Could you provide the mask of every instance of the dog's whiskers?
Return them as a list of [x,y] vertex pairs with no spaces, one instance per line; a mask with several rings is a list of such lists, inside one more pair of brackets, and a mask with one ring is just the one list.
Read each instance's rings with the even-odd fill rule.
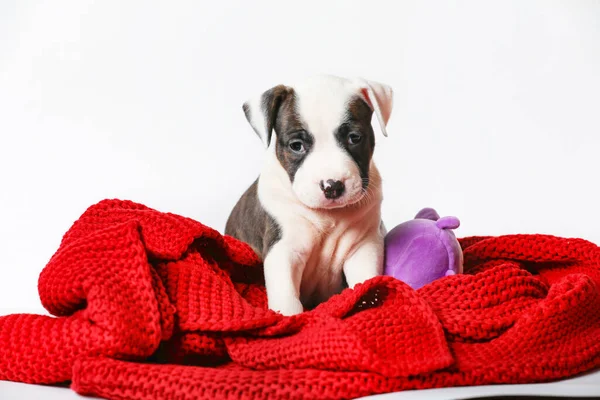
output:
[[363,204],[371,202],[374,198],[375,197],[375,193],[372,187],[368,186],[367,187],[362,189],[363,196],[359,203],[362,205]]

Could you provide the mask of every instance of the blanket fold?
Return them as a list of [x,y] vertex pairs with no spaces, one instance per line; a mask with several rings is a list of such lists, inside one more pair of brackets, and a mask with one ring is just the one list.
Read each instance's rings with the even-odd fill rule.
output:
[[0,317],[0,379],[34,383],[72,382],[71,388],[80,393],[120,399],[193,398],[350,398],[398,390],[462,385],[539,382],[568,377],[600,366],[600,247],[581,239],[566,239],[543,235],[519,235],[462,238],[466,273],[440,279],[416,291],[392,277],[377,277],[337,295],[313,310],[287,318],[268,309],[261,264],[249,246],[188,218],[160,212],[129,201],[105,200],[89,208],[64,236],[58,250],[41,273],[38,284],[41,303],[55,317],[21,314]]

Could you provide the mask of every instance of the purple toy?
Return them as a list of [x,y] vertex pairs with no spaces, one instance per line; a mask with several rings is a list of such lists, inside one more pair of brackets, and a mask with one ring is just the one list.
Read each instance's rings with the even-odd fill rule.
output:
[[384,274],[394,277],[406,283],[415,290],[437,279],[463,272],[463,256],[461,248],[452,230],[458,228],[460,224],[458,218],[449,216],[441,218],[433,208],[424,208],[413,219],[397,226],[388,233],[385,238],[385,267]]

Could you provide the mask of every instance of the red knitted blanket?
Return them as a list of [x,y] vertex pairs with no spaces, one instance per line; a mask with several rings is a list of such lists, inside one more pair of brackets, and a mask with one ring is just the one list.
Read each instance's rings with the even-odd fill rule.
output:
[[447,386],[536,382],[567,377],[600,366],[600,248],[585,240],[536,235],[462,238],[467,274],[443,278],[415,291],[391,277],[378,277],[331,299],[314,310],[290,318],[267,310],[260,263],[248,246],[192,220],[126,201],[105,200],[89,208],[64,236],[59,249],[39,276],[39,294],[44,307],[56,317],[20,314],[0,317],[0,379],[34,383],[57,383],[71,380],[74,391],[115,399],[202,398],[350,398],[398,390]]

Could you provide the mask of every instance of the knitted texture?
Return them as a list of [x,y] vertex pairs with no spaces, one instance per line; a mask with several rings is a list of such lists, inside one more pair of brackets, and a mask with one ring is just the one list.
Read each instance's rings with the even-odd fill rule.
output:
[[588,241],[540,235],[462,238],[466,273],[440,279],[416,291],[392,277],[377,277],[337,295],[315,309],[289,318],[268,310],[261,265],[249,246],[192,220],[126,201],[105,200],[89,208],[64,236],[59,249],[40,275],[38,286],[41,302],[54,317],[20,314],[0,317],[0,379],[34,383],[72,382],[71,387],[79,393],[117,399],[317,398],[322,399],[353,398],[372,394],[411,389],[448,386],[539,382],[568,377],[600,366],[600,248]]

